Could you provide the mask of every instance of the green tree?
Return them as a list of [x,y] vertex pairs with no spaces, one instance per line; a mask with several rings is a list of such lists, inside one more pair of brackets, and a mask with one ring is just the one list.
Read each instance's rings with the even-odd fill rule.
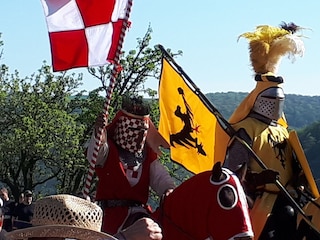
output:
[[[128,55],[124,52],[121,53],[119,62],[121,71],[119,73],[116,78],[112,102],[111,106],[116,109],[119,109],[121,101],[121,96],[126,95],[147,95],[155,98],[157,91],[149,88],[146,89],[144,84],[147,80],[152,78],[159,79],[161,68],[161,61],[162,55],[160,50],[156,46],[152,47],[149,46],[151,38],[152,28],[149,26],[143,38],[137,38],[137,48],[128,52]],[[103,91],[107,94],[110,79],[111,79],[113,67],[112,65],[107,65],[97,68],[88,68],[89,73],[97,78],[102,83],[98,91]],[[182,50],[174,54],[169,48],[168,51],[173,57],[182,55]]]
[[[2,47],[0,50],[0,61],[2,59],[3,51]],[[0,47],[4,46],[3,45],[3,41],[1,39],[1,35],[2,35],[0,32]]]
[[318,185],[318,189],[320,186],[320,163],[319,159],[320,153],[320,121],[318,121],[298,131],[299,136],[302,146],[304,150],[314,177],[315,178]]
[[17,71],[13,74],[8,74],[8,67],[3,64],[1,65],[0,80],[0,116],[1,122],[0,129],[1,133],[0,138],[0,181],[4,183],[9,187],[16,199],[22,190],[27,189],[35,190],[41,185],[45,183],[50,184],[50,180],[53,179],[58,182],[57,190],[50,190],[56,192],[61,190],[73,192],[74,179],[76,178],[78,167],[84,168],[84,158],[80,153],[81,151],[79,142],[85,128],[83,125],[75,121],[74,109],[70,108],[70,97],[80,83],[81,76],[75,79],[73,75],[69,76],[64,73],[54,76],[50,70],[50,66],[44,64],[37,73],[27,78],[21,79]]

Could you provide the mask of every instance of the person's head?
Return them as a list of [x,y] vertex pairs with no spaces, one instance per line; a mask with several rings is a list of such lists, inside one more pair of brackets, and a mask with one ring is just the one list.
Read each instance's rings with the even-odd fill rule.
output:
[[2,200],[7,201],[9,200],[9,196],[8,189],[4,187],[3,186],[0,190],[0,196]]
[[105,233],[101,232],[103,210],[98,205],[84,199],[75,196],[64,194],[60,195],[53,195],[40,199],[35,202],[34,214],[31,222],[32,226],[27,228],[15,230],[7,234],[7,239],[17,240],[18,239],[45,239],[47,240],[52,238],[57,239],[66,239],[64,238],[83,240],[116,239]]
[[24,201],[24,193],[20,193],[19,198],[19,203],[25,202]]
[[25,190],[24,193],[24,198],[23,203],[27,205],[30,205],[32,202],[33,198],[33,194],[31,190]]
[[282,117],[284,105],[284,101],[285,97],[283,89],[279,87],[270,87],[259,94],[256,99],[253,106],[252,111],[257,113],[271,120],[277,121]]
[[150,111],[150,107],[149,103],[145,100],[144,100],[142,96],[133,96],[135,97],[124,96],[122,99],[122,109],[131,114],[139,116],[149,116]]
[[133,153],[141,153],[145,143],[150,121],[149,114],[150,109],[148,104],[140,98],[135,97],[131,98],[124,97],[122,104],[122,110],[118,112],[114,119],[112,124],[113,131],[112,136],[115,141],[117,145],[126,150]]

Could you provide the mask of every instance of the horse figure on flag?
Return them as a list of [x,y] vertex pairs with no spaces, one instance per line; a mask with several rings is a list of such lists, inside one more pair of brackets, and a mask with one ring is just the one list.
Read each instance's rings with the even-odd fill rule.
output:
[[159,207],[153,214],[154,219],[156,219],[162,228],[164,240],[178,239],[183,240],[211,239],[220,240],[233,239],[237,236],[237,239],[253,239],[253,233],[251,225],[245,193],[240,182],[245,173],[246,166],[244,165],[236,174],[225,168],[221,168],[221,163],[217,162],[211,171],[206,171],[195,175],[181,184],[169,195],[163,198]]
[[183,123],[183,125],[182,129],[178,132],[171,134],[170,135],[170,145],[175,148],[175,143],[184,147],[189,148],[189,147],[197,149],[198,153],[203,155],[206,156],[206,152],[203,148],[203,144],[202,143],[198,143],[198,139],[199,138],[191,136],[193,132],[197,132],[197,128],[200,126],[194,128],[192,118],[193,118],[193,114],[190,107],[185,98],[183,89],[180,87],[177,89],[178,93],[182,96],[186,111],[183,113],[181,109],[181,106],[178,105],[175,110],[174,113],[176,117],[180,118]]

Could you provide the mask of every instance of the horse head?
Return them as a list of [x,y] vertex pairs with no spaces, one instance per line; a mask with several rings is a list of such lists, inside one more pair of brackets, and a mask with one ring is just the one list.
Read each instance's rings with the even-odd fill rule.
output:
[[234,239],[250,239],[253,235],[245,193],[236,174],[225,168],[222,168],[220,161],[214,165],[213,170],[200,173],[193,176],[178,186],[171,194],[164,198],[161,205],[153,215],[160,224],[162,228],[164,239],[168,240],[175,239],[183,240],[186,239],[213,239],[217,240]]

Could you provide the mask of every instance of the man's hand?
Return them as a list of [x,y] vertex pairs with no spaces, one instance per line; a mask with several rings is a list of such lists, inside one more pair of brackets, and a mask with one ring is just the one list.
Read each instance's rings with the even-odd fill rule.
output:
[[167,189],[166,193],[165,191],[165,196],[167,196],[173,192],[175,190],[171,188],[169,189]]
[[243,183],[245,187],[246,192],[248,193],[253,192],[255,191],[257,187],[262,186],[266,184],[275,183],[277,179],[278,181],[279,179],[279,172],[269,169],[265,169],[267,170],[262,170],[262,171],[258,173],[248,172],[246,174],[245,180]]
[[254,181],[256,186],[259,186],[270,183],[275,183],[279,178],[279,172],[269,169],[265,169],[267,170],[263,170],[259,173],[254,174]]
[[94,125],[95,133],[97,134],[99,130],[99,128],[104,129],[107,124],[107,120],[105,114],[101,113],[103,114],[101,114],[97,117]]
[[152,218],[141,218],[134,223],[130,226],[121,232],[121,236],[122,234],[124,236],[126,240],[161,240],[162,238],[162,231],[158,224],[151,219]]

